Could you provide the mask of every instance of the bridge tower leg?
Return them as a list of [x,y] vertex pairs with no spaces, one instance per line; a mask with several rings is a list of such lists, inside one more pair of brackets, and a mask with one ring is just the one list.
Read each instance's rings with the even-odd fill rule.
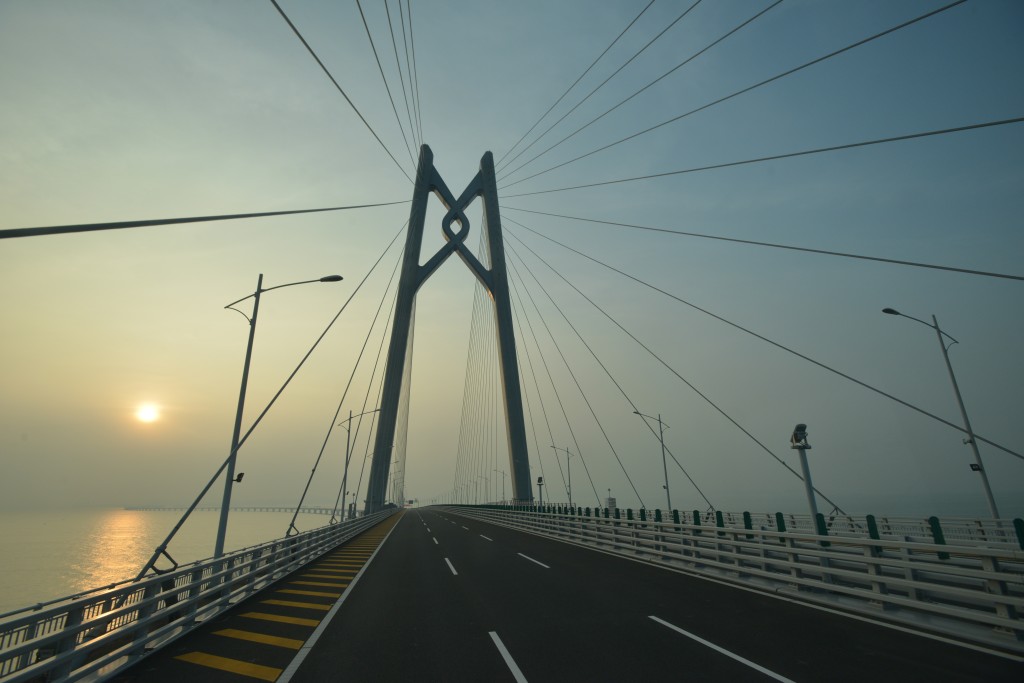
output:
[[[423,144],[420,154],[387,360],[365,509],[367,513],[377,512],[384,505],[403,381],[408,381],[405,364],[407,359],[415,297],[419,288],[448,257],[456,252],[489,292],[494,302],[501,375],[504,397],[513,497],[521,502],[533,500],[524,417],[500,217],[492,154],[488,151],[482,158],[479,173],[456,200],[434,167],[432,151]],[[447,243],[425,264],[419,263],[429,193],[434,194],[449,211],[442,222],[442,232]],[[487,238],[491,268],[486,269],[464,244],[470,226],[463,210],[478,197],[483,201],[484,214],[483,229]],[[458,234],[452,230],[452,223],[460,225]]]

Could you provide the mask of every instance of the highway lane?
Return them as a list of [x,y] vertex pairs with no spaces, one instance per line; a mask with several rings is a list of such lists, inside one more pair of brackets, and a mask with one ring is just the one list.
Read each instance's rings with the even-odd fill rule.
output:
[[333,680],[518,681],[576,680],[797,681],[1024,681],[1022,663],[759,594],[481,522],[448,511],[427,509],[406,513],[344,605],[325,628],[317,644],[289,679],[299,682]]

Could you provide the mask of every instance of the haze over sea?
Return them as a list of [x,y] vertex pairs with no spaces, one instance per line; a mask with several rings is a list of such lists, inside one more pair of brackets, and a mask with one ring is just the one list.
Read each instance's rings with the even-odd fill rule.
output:
[[[12,511],[0,509],[0,614],[134,577],[180,517],[182,510],[128,510],[121,508],[85,508]],[[868,494],[850,504],[849,513],[915,517],[985,517],[985,503],[980,491],[951,494],[908,494],[898,499]],[[291,513],[232,511],[225,548],[238,549],[283,537],[291,518]],[[180,565],[211,557],[219,516],[216,511],[200,510],[195,512],[170,544],[169,552]],[[1024,494],[998,501],[1004,518],[1024,517]],[[304,531],[327,524],[327,516],[302,514],[295,525]],[[763,505],[749,507],[750,511],[777,511]],[[782,512],[804,513],[803,508],[786,507]],[[166,559],[157,564],[166,568]],[[828,506],[819,503],[824,513]]]
[[[0,614],[38,603],[96,588],[134,577],[181,516],[182,511],[140,511],[117,508],[87,508],[21,511],[0,510]],[[234,511],[230,516],[225,548],[238,549],[283,537],[291,518],[291,513]],[[219,515],[216,511],[195,511],[169,546],[169,552],[181,566],[212,555]],[[296,525],[302,531],[326,525],[329,516],[299,515]],[[162,569],[170,564],[164,559],[157,564]]]

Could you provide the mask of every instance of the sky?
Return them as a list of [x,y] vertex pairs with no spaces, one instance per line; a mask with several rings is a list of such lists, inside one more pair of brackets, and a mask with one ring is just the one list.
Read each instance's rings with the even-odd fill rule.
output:
[[[795,423],[808,424],[813,483],[843,508],[855,513],[987,515],[987,506],[963,434],[546,241],[512,220],[955,424],[960,416],[934,332],[915,321],[881,314],[885,306],[939,325],[958,341],[949,353],[975,432],[1018,453],[1024,452],[1021,282],[650,232],[531,214],[527,210],[1008,274],[1024,275],[1024,123],[590,188],[531,193],[1024,116],[1024,5],[1009,0],[971,1],[670,124],[528,180],[519,181],[943,6],[933,1],[833,3],[786,0],[556,148],[504,176],[768,6],[770,2],[703,1],[508,167],[499,161],[648,3],[500,2],[411,2],[420,122],[439,171],[456,195],[471,181],[486,150],[496,155],[505,236],[641,412],[664,417],[666,444],[716,509],[803,511],[803,484],[524,248],[526,244],[787,464],[800,468],[788,439]],[[370,374],[390,301],[384,293],[402,238],[373,266],[408,218],[408,203],[360,210],[0,240],[0,508],[146,505],[187,506],[228,454],[247,335],[246,322],[223,305],[253,292],[260,272],[267,287],[339,273],[345,281],[281,289],[262,296],[245,415],[250,426],[349,296],[353,300],[240,452],[234,504],[295,504],[317,458],[379,303],[386,301],[340,414],[374,408]],[[269,2],[11,1],[0,3],[0,229],[345,206],[410,200],[416,149],[404,141],[355,2],[281,0],[280,5],[393,156],[392,160]],[[531,292],[609,438],[605,440],[530,303],[521,312],[536,324],[540,347],[518,330],[520,353],[546,354],[575,442],[545,380],[524,386],[534,412],[545,401],[552,432],[536,417],[528,426],[533,474],[545,473],[547,499],[566,500],[552,445],[580,452],[572,464],[574,500],[591,506],[610,492],[622,506],[663,505],[661,446],[514,256],[517,283]],[[451,258],[418,293],[405,480],[405,496],[426,502],[445,498],[454,486],[475,282],[461,262]],[[693,3],[657,0],[510,156],[554,123]],[[983,443],[980,450],[1003,516],[1024,516],[1024,461]],[[384,3],[366,0],[362,7],[407,136],[409,126]],[[344,465],[344,430],[333,429],[306,503],[333,505]],[[668,462],[674,508],[708,507],[680,470]],[[422,260],[442,246],[439,203],[431,201]],[[354,448],[352,478],[367,452],[364,426]],[[470,245],[479,240],[479,213],[471,213]],[[137,418],[143,404],[156,405],[156,420]],[[484,475],[493,499],[502,474]],[[388,4],[398,31],[398,3]]]

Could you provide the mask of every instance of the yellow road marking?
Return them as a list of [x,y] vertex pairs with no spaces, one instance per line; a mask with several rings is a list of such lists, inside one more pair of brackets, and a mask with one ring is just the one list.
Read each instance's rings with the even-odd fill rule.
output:
[[356,570],[365,565],[361,564],[355,565],[335,565],[315,566],[307,568],[309,571],[326,572],[350,572]]
[[271,614],[255,612],[251,612],[240,615],[243,617],[268,621],[304,626],[316,627],[321,621],[312,619],[293,617]]
[[315,591],[292,589],[281,589],[275,592],[302,595],[336,598],[341,596],[341,593],[331,592]]
[[295,607],[327,611],[332,607],[328,605],[316,603],[310,603],[298,601],[291,601],[270,599],[261,601],[262,604],[267,604],[290,607]]
[[296,581],[289,582],[296,585],[303,585],[327,587],[341,587],[343,588],[349,586],[348,582],[328,582],[306,581],[296,580]]
[[199,652],[194,652],[176,656],[176,658],[185,661],[207,667],[230,672],[267,681],[276,681],[284,669],[265,666]]
[[217,631],[213,634],[227,637],[297,650],[301,648],[304,641],[288,638],[273,636],[265,634],[235,629],[226,629]]

